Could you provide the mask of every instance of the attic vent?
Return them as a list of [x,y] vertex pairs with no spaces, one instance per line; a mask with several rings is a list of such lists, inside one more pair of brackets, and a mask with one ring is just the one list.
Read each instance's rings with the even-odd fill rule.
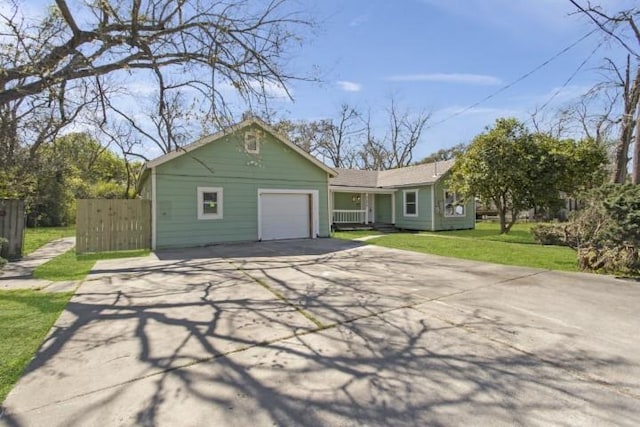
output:
[[250,130],[244,133],[244,146],[245,152],[255,154],[259,153],[260,149],[260,144],[262,141],[263,133],[258,130]]

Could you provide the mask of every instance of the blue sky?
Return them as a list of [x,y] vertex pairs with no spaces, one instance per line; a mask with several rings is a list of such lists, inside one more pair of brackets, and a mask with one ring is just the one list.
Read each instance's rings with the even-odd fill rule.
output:
[[[549,112],[581,95],[602,78],[599,68],[605,55],[617,57],[621,51],[615,45],[605,44],[592,54],[602,40],[601,34],[594,34],[531,76],[488,101],[443,123],[436,123],[473,104],[527,73],[579,39],[594,28],[584,17],[571,13],[574,7],[566,0],[325,0],[299,2],[317,20],[319,26],[307,35],[304,44],[289,65],[299,72],[308,72],[314,65],[320,69],[321,84],[294,82],[291,86],[295,101],[276,104],[285,117],[310,120],[333,117],[342,103],[353,105],[365,111],[371,110],[381,129],[384,111],[393,95],[402,106],[418,111],[432,111],[433,116],[413,157],[418,159],[438,149],[470,140],[498,117],[513,116],[525,119],[560,89],[585,59],[590,58],[573,80],[558,92],[547,108]],[[620,0],[601,3],[615,10],[631,3]]]
[[[293,102],[281,97],[270,104],[279,117],[300,120],[313,120],[335,117],[341,104],[347,103],[365,113],[369,110],[378,135],[384,131],[385,112],[392,96],[402,108],[433,113],[414,155],[415,161],[439,149],[469,142],[499,117],[514,116],[526,121],[534,110],[547,103],[546,113],[551,116],[555,109],[576,99],[603,78],[601,68],[605,56],[620,60],[623,50],[611,43],[601,44],[603,37],[598,31],[529,77],[473,108],[468,108],[529,72],[595,28],[584,16],[576,14],[569,0],[289,0],[293,9],[302,11],[316,22],[316,27],[303,29],[301,46],[291,51],[286,70],[296,75],[320,77],[321,82],[292,81],[289,88],[294,98]],[[139,102],[152,95],[150,81],[134,77],[126,81],[130,93]],[[42,15],[49,0],[24,0],[20,3],[26,16]],[[633,0],[594,0],[612,12],[636,5]],[[566,83],[585,59],[585,64],[570,82]],[[156,154],[152,147],[148,154],[151,158]]]

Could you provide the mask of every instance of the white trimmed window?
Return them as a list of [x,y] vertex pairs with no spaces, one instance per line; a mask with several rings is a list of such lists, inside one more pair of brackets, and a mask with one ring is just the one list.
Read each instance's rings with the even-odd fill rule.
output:
[[258,154],[260,150],[260,144],[262,136],[262,132],[255,130],[250,130],[244,133],[244,146],[245,152],[253,154]]
[[223,189],[220,187],[197,187],[198,211],[198,220],[223,219]]
[[418,190],[403,190],[403,201],[404,211],[403,209],[404,216],[411,217],[418,217]]
[[446,217],[460,217],[465,216],[465,203],[463,198],[459,194],[454,192],[450,192],[445,190],[445,206],[444,213]]

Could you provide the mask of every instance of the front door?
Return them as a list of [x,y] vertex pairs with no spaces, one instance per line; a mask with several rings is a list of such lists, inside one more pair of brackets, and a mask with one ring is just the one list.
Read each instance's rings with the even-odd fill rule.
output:
[[375,200],[375,205],[377,217],[376,219],[378,223],[385,223],[389,224],[393,222],[392,219],[392,196],[389,194],[378,194]]

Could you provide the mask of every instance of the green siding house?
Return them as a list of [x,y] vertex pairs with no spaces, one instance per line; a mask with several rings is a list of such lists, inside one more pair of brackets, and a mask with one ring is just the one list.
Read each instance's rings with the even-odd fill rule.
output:
[[443,161],[382,171],[373,171],[342,169],[336,169],[337,176],[330,179],[330,187],[332,206],[332,225],[337,226],[341,224],[390,224],[400,229],[432,231],[466,229],[472,229],[475,225],[475,200],[463,200],[455,193],[448,191],[445,183],[454,161]]
[[218,243],[296,238],[328,237],[330,233],[328,209],[328,180],[336,172],[297,147],[257,118],[250,118],[217,134],[203,138],[177,151],[169,153],[147,163],[141,182],[141,197],[152,199],[152,249],[199,246]]
[[141,179],[140,196],[152,200],[152,249],[200,246],[219,243],[304,238],[330,237],[331,227],[343,224],[390,224],[402,229],[421,230],[436,230],[473,228],[475,217],[473,200],[465,204],[445,188],[443,179],[451,166],[451,162],[414,166],[386,171],[368,171],[330,168],[295,145],[259,119],[249,118],[216,134],[203,138],[177,151],[166,154],[147,163]]

